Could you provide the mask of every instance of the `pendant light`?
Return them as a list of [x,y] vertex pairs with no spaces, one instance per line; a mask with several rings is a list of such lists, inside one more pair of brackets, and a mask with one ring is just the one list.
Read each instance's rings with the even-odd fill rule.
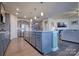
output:
[[36,20],[37,18],[35,15],[34,19]]
[[41,16],[45,15],[43,14],[45,13],[41,12]]

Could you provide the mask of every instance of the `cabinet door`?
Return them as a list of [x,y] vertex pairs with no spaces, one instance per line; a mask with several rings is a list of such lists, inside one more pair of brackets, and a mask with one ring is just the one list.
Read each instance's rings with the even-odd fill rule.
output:
[[5,51],[7,45],[6,44],[6,40],[2,40],[3,44],[3,50]]
[[30,36],[28,31],[25,31],[24,34],[24,39],[28,41],[29,42],[30,41],[30,37],[28,36]]
[[8,45],[9,41],[6,37],[3,41],[2,39],[3,43],[3,47],[4,51],[5,51]]
[[24,38],[26,41],[26,32],[24,32]]
[[9,41],[9,33],[7,31],[5,35],[4,33],[3,43],[3,47],[4,51],[5,51],[8,45]]
[[4,34],[0,33],[0,56],[4,55],[3,54],[3,44],[2,39],[3,35]]
[[52,45],[51,47],[52,37],[52,33],[50,32],[43,32],[42,35],[42,51],[45,55],[46,54],[52,51]]
[[40,51],[42,51],[42,44],[41,37],[41,33],[38,33],[37,31],[36,36],[36,48]]
[[29,43],[30,41],[30,35],[28,31],[26,33],[26,39]]
[[32,32],[31,37],[31,43],[35,48],[35,32]]
[[4,55],[3,54],[3,43],[0,39],[0,56]]

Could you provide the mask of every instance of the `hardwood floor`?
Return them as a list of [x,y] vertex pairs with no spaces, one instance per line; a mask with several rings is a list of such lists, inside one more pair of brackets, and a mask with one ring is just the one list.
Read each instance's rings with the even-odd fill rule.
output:
[[29,44],[22,38],[17,38],[19,39],[15,39],[11,40],[11,41],[5,53],[5,56],[40,56],[42,55]]

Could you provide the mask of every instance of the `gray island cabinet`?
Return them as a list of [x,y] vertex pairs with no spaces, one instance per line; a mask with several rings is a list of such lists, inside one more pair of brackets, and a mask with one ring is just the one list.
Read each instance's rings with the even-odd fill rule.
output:
[[[53,37],[52,36],[52,32],[47,31],[49,32],[37,31],[31,31],[30,34],[30,41],[27,40],[28,42],[40,52],[43,54],[46,54],[51,52],[52,50],[52,41]],[[25,37],[25,41],[27,38],[28,37]],[[26,36],[26,35],[27,34],[23,35]]]
[[52,37],[52,33],[50,32],[36,32],[36,48],[44,54],[46,54],[52,51],[52,47],[51,45],[52,41],[51,43]]

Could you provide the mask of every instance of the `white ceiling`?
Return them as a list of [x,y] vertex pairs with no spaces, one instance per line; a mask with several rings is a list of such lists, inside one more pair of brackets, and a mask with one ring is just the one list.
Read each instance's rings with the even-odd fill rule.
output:
[[[78,2],[45,2],[42,4],[39,2],[3,2],[4,5],[6,10],[13,14],[17,16],[17,17],[24,18],[25,15],[27,18],[27,19],[34,18],[34,16],[40,17],[40,19],[45,18],[47,18],[59,16],[62,14],[66,13],[65,17],[66,16],[68,16],[72,14],[73,13],[69,14],[71,13],[68,14],[68,12],[70,12],[78,9]],[[19,11],[19,15],[16,15],[16,11],[17,13],[16,8],[17,8],[21,9]],[[42,18],[40,14],[42,12],[43,12],[44,12],[44,16]],[[33,9],[36,8],[36,11]]]

